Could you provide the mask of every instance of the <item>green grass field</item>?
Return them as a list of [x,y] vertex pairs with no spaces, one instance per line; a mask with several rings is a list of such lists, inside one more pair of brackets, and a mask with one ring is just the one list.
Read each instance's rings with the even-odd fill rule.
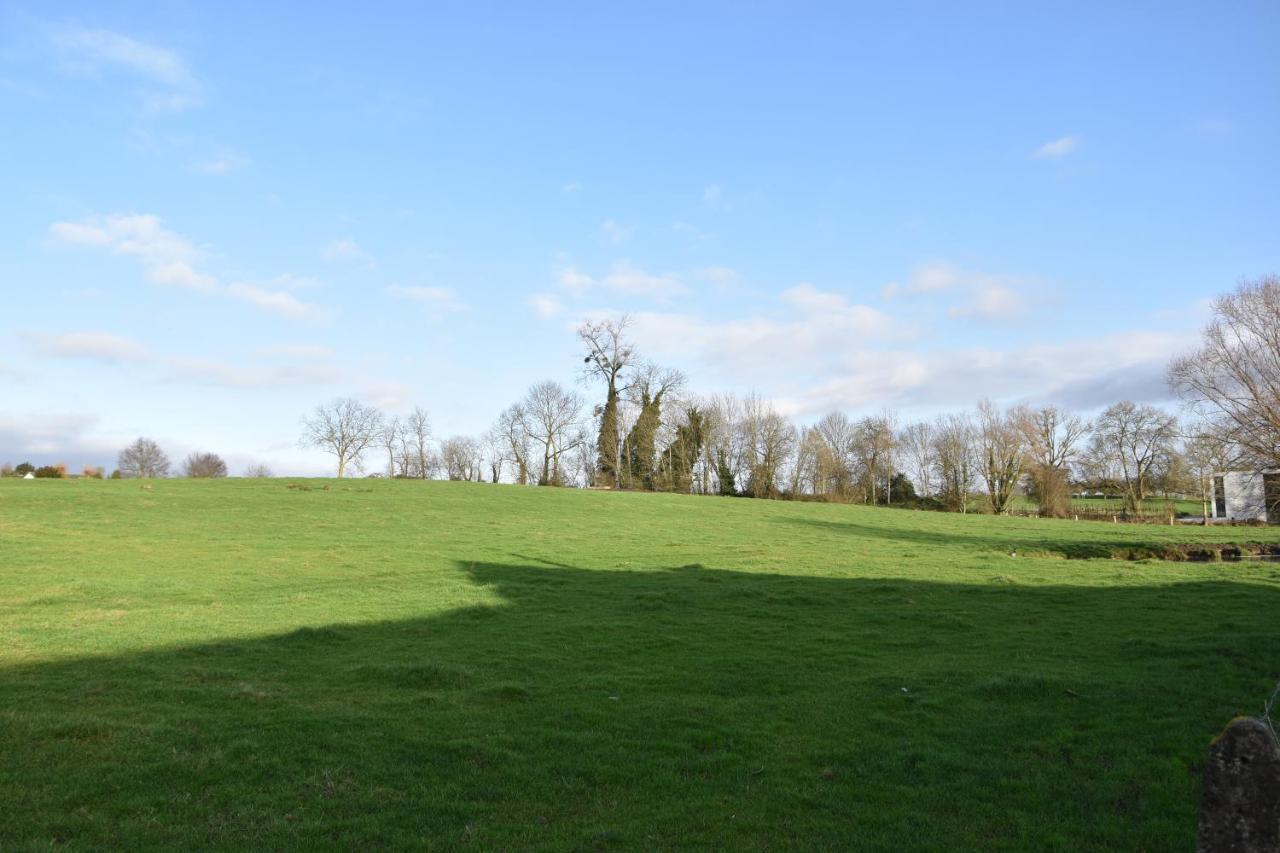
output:
[[1208,742],[1234,714],[1258,712],[1280,674],[1280,564],[1131,561],[1109,557],[1193,542],[1280,542],[1277,529],[1138,526],[953,515],[851,506],[398,481],[156,481],[149,490],[136,482],[0,480],[0,849],[364,848],[595,849],[1172,850],[1193,847],[1201,761]]

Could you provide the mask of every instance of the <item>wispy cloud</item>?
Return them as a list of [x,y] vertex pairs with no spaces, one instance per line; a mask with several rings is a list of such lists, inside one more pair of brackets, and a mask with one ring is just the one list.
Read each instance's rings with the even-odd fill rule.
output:
[[55,222],[49,228],[50,239],[56,244],[104,249],[114,254],[135,258],[141,265],[148,280],[157,285],[228,297],[286,317],[315,319],[327,315],[319,306],[299,300],[286,290],[276,290],[249,283],[224,284],[216,277],[197,268],[203,254],[190,240],[164,227],[159,217],[147,214],[115,214],[76,222]]
[[602,237],[611,244],[618,245],[629,241],[634,235],[636,230],[635,226],[623,225],[612,219],[607,219],[602,222],[599,230]]
[[343,237],[334,240],[322,248],[321,255],[325,260],[334,261],[362,262],[367,264],[371,267],[375,265],[375,260],[371,254],[366,251],[353,239],[349,237]]
[[528,299],[529,305],[533,308],[535,315],[542,319],[549,319],[558,316],[563,313],[565,309],[562,303],[553,297],[545,294],[536,294]]
[[1077,136],[1066,136],[1045,143],[1038,148],[1030,155],[1031,159],[1060,159],[1074,152],[1081,145],[1082,139]]
[[910,278],[904,283],[892,282],[882,290],[883,299],[891,299],[901,294],[915,295],[939,292],[950,289],[962,278],[956,269],[945,263],[932,263],[918,266]]
[[991,321],[1015,318],[1022,314],[1027,306],[1023,291],[1036,283],[1033,279],[1019,276],[998,275],[961,269],[947,263],[934,262],[918,266],[906,281],[891,283],[884,288],[881,295],[886,301],[901,297],[920,297],[946,294],[953,303],[947,312],[951,317]]
[[712,184],[705,187],[703,193],[703,202],[710,206],[717,206],[721,200],[722,196],[722,190],[720,186],[716,184]]
[[988,321],[1005,320],[1014,318],[1022,314],[1026,307],[1024,297],[1004,282],[996,279],[990,279],[979,283],[972,298],[966,302],[952,307],[949,311],[950,316],[958,318],[971,318]]
[[32,341],[35,351],[41,355],[58,358],[84,359],[108,364],[139,363],[152,359],[146,347],[134,339],[106,332],[94,331],[83,331],[58,334],[32,335]]
[[465,307],[454,291],[449,288],[436,286],[407,286],[393,285],[384,289],[387,294],[396,298],[415,302],[423,306],[429,315],[438,316],[463,310]]
[[248,157],[234,152],[225,152],[195,163],[195,169],[202,173],[212,175],[225,175],[245,168],[250,165],[251,161]]
[[579,193],[582,189],[582,184],[577,181],[572,181],[563,185],[560,190],[561,193],[566,195]]
[[580,296],[596,284],[594,278],[572,266],[568,266],[560,270],[557,275],[557,282],[563,289]]
[[202,103],[202,87],[179,54],[172,50],[105,29],[64,28],[54,32],[54,43],[62,53],[65,67],[72,72],[100,76],[109,71],[123,72],[143,79],[156,88],[139,92],[146,107],[157,111],[180,110],[198,106]]

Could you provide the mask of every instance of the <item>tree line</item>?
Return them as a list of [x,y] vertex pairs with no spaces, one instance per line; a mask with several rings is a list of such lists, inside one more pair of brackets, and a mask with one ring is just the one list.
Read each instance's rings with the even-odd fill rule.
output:
[[[1186,405],[1181,417],[1161,407],[1120,400],[1091,419],[1056,406],[1003,406],[985,399],[970,410],[906,422],[890,410],[856,419],[834,410],[808,425],[796,424],[761,395],[701,394],[689,390],[683,373],[643,358],[629,335],[628,317],[590,321],[576,329],[582,357],[575,385],[596,399],[552,380],[539,382],[506,408],[483,435],[435,438],[428,413],[419,406],[404,416],[391,416],[350,397],[319,406],[305,420],[300,445],[322,449],[334,457],[339,478],[357,472],[375,476],[656,491],[778,499],[811,499],[1005,513],[1022,497],[1041,514],[1062,517],[1072,512],[1072,496],[1081,492],[1119,496],[1127,511],[1140,512],[1153,495],[1194,494],[1208,510],[1213,472],[1280,467],[1280,278],[1269,275],[1216,300],[1199,348],[1170,363],[1168,381]],[[170,474],[171,462],[155,441],[141,437],[121,451],[113,477],[161,477]],[[215,453],[190,454],[179,469],[188,477],[226,477],[228,465]],[[0,475],[66,476],[65,466],[35,466],[0,467]],[[271,476],[270,469],[256,464],[244,476]],[[81,475],[103,477],[103,469],[88,467]]]
[[691,393],[684,374],[642,358],[630,336],[628,318],[590,321],[576,330],[582,354],[578,385],[596,391],[594,405],[578,391],[550,380],[536,384],[502,412],[486,434],[433,440],[427,413],[417,408],[406,418],[387,418],[375,408],[348,398],[318,407],[307,421],[303,442],[335,455],[340,477],[375,450],[385,454],[380,475],[743,496],[762,498],[817,499],[1004,513],[1023,495],[1045,516],[1069,515],[1072,495],[1082,492],[1120,496],[1127,510],[1139,512],[1153,495],[1192,494],[1209,503],[1211,473],[1230,468],[1280,466],[1280,278],[1245,283],[1217,301],[1200,349],[1172,362],[1168,381],[1188,404],[1184,418],[1157,406],[1121,400],[1091,419],[1055,406],[1002,406],[984,399],[972,410],[906,423],[891,411],[855,419],[837,410],[804,427],[795,424],[762,396]]

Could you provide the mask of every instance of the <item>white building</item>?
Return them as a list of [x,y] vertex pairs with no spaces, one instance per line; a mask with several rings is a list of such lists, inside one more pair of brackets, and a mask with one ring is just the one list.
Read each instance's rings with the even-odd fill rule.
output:
[[1253,472],[1245,471],[1224,472],[1213,476],[1214,499],[1212,503],[1212,518],[1237,521],[1253,520],[1276,524],[1280,524],[1280,469]]

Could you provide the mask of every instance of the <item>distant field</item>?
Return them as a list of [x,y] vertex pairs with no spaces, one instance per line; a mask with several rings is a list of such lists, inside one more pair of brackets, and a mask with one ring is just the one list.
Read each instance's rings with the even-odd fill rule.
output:
[[[1143,515],[1152,516],[1167,516],[1170,510],[1179,515],[1202,517],[1204,510],[1203,504],[1198,500],[1165,498],[1156,496],[1145,501],[1143,507]],[[1082,513],[1114,513],[1123,515],[1127,509],[1123,498],[1098,497],[1094,498],[1074,497],[1071,501],[1072,508]],[[1019,496],[1014,498],[1012,504],[1015,511],[1034,511],[1038,508],[1036,502],[1027,498]]]
[[1201,759],[1209,741],[1235,713],[1257,713],[1280,674],[1280,564],[1112,560],[1193,543],[1280,542],[1280,529],[1147,526],[933,513],[838,505],[395,481],[128,481],[0,481],[0,849],[117,848],[697,849],[1167,850],[1193,847]]

